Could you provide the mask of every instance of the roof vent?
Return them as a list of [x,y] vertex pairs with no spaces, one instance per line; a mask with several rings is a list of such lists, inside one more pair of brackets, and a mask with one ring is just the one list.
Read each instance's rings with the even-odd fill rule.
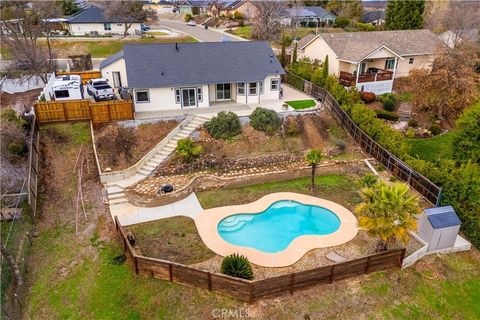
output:
[[179,50],[178,44],[176,41],[175,46],[177,53]]
[[164,76],[164,72],[162,70],[161,75],[162,76]]

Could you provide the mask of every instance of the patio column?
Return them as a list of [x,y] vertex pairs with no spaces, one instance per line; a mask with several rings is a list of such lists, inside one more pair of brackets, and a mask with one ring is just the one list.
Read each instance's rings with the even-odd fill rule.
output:
[[357,86],[359,78],[359,74],[361,62],[360,60],[357,64],[357,71],[356,78],[355,87]]
[[396,72],[398,61],[398,57],[395,57],[394,68],[393,70],[392,81],[394,80]]

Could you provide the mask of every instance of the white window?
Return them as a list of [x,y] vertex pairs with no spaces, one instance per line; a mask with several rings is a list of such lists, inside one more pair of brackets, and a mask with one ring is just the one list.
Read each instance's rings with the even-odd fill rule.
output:
[[237,94],[240,95],[245,95],[245,83],[241,82],[243,83],[237,83]]
[[136,98],[136,102],[139,103],[148,103],[149,101],[149,91],[147,90],[138,90],[136,91],[135,92]]
[[395,66],[395,59],[386,59],[385,62],[385,69],[388,70],[393,70]]
[[198,87],[197,90],[197,97],[198,101],[201,101],[199,102],[203,101],[202,88],[203,87]]
[[414,58],[409,58],[409,64],[414,64]]
[[111,24],[109,23],[104,23],[104,30],[111,30]]
[[181,102],[181,100],[180,89],[175,89],[175,102],[176,104],[180,104]]
[[259,81],[260,94],[263,94],[264,93],[264,89],[263,82],[262,80],[260,83]]
[[249,95],[257,95],[257,82],[250,82],[249,85]]
[[124,25],[120,23],[117,23],[117,26],[121,26],[120,27]]
[[279,90],[279,88],[280,80],[278,79],[271,79],[271,90]]

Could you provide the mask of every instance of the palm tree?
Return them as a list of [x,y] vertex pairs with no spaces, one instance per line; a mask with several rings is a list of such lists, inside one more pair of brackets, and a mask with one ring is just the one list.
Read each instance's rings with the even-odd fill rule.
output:
[[377,251],[386,251],[388,242],[394,239],[400,239],[404,244],[408,243],[409,238],[408,231],[413,231],[417,229],[416,217],[421,211],[419,203],[419,199],[416,195],[409,193],[409,186],[403,183],[392,183],[380,182],[373,186],[365,188],[361,191],[363,202],[356,207],[355,211],[359,216],[359,226],[366,229],[369,235],[381,238],[377,247]]
[[312,169],[311,174],[311,191],[314,192],[315,190],[315,177],[317,165],[321,162],[322,157],[323,157],[320,151],[316,149],[311,149],[310,151],[305,154],[305,161],[310,165]]

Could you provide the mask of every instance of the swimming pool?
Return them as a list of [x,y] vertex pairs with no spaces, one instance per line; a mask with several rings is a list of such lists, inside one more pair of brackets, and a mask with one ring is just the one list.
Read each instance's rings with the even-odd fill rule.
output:
[[250,214],[236,214],[225,218],[219,222],[217,229],[220,235],[225,241],[238,246],[254,248],[263,252],[274,253],[282,251],[297,237],[305,235],[326,235],[335,232],[340,226],[340,220],[333,212],[325,208],[319,206],[303,204],[299,202],[290,200],[281,200],[271,204],[267,209],[258,213]]
[[244,255],[254,264],[267,267],[282,267],[290,265],[296,262],[311,249],[332,247],[345,243],[353,239],[358,234],[358,223],[356,217],[346,208],[337,203],[324,199],[302,194],[287,192],[269,194],[253,202],[244,204],[212,208],[203,211],[194,218],[197,229],[202,240],[210,249],[219,255],[226,256],[235,253]]

